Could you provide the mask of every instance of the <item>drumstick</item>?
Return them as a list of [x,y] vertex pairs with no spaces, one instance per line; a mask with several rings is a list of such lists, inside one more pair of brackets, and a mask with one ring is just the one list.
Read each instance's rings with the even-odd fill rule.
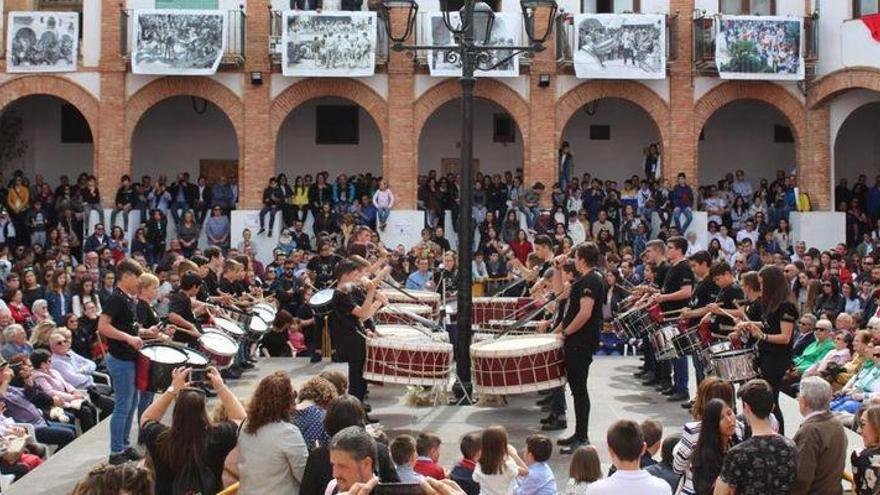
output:
[[387,285],[401,293],[406,296],[410,299],[416,302],[422,302],[419,298],[409,292],[400,286],[392,283],[385,279],[382,279],[381,282]]

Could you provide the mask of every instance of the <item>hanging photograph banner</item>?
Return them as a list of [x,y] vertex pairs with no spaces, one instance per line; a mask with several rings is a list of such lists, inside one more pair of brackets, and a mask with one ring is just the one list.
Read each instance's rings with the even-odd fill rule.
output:
[[574,17],[575,52],[573,57],[576,77],[581,78],[614,79],[664,79],[666,75],[666,28],[664,15],[621,14],[579,14]]
[[79,14],[75,12],[10,12],[8,16],[7,33],[7,72],[18,73],[72,72],[77,70],[79,30]]
[[282,38],[282,72],[287,76],[332,77],[363,77],[372,76],[375,71],[375,60],[377,25],[375,12],[327,12],[285,11]]
[[803,37],[803,19],[795,17],[753,16],[722,16],[716,23],[717,29],[715,55],[717,68],[721,79],[777,80],[804,80],[805,72],[801,41]]
[[135,10],[133,20],[133,47],[131,57],[132,72],[136,74],[179,75],[208,75],[216,73],[226,48],[227,32],[227,15],[226,11],[208,10]]
[[[495,13],[489,45],[494,46],[519,46],[522,28],[522,15],[514,13]],[[509,60],[503,61],[513,53],[507,50],[493,50],[488,60],[481,61],[479,65],[487,68],[501,63],[491,70],[477,70],[474,74],[478,77],[519,77],[519,56],[513,57]],[[453,50],[433,50],[426,52],[429,63],[429,68],[431,76],[452,77],[460,77],[462,73],[462,64],[457,52]],[[429,14],[430,24],[430,29],[426,34],[427,38],[426,44],[437,46],[455,46],[454,38],[444,22],[442,13],[438,12]],[[451,16],[451,22],[456,29],[461,23],[459,14],[455,11]],[[475,39],[482,41],[485,37],[485,33],[475,32]]]

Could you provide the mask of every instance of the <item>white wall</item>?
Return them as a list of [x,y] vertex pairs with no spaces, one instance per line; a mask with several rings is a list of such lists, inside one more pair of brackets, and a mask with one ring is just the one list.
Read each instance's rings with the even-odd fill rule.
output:
[[[493,116],[497,113],[505,113],[502,107],[487,100],[476,98],[475,102],[474,115],[474,158],[479,160],[480,172],[489,173],[512,171],[523,166],[522,137],[518,128],[516,133],[515,142],[508,144],[493,142]],[[423,174],[432,169],[440,171],[442,159],[459,157],[461,135],[460,118],[460,100],[453,100],[440,107],[427,121],[419,137],[418,172]],[[533,135],[540,136],[544,134],[539,131]]]
[[754,101],[737,101],[718,110],[708,121],[704,129],[705,140],[699,142],[699,183],[706,184],[722,179],[726,173],[741,169],[745,171],[747,177],[755,186],[760,178],[772,179],[777,169],[792,170],[795,165],[795,150],[794,143],[773,143],[774,125],[789,125],[786,118],[780,113],[768,105]]
[[[165,172],[171,179],[178,172],[188,172],[194,177],[199,176],[199,160],[204,159],[238,159],[238,146],[234,130],[231,123],[220,109],[208,101],[205,114],[199,114],[194,110],[191,98],[187,96],[179,96],[162,101],[146,112],[137,125],[132,137],[132,174],[136,177],[146,174],[154,176]],[[205,100],[198,100],[200,110]]]
[[381,134],[368,112],[360,108],[359,131],[360,143],[356,145],[316,145],[316,105],[353,105],[351,101],[340,98],[319,98],[305,103],[294,110],[287,118],[281,127],[277,138],[276,153],[276,171],[286,173],[289,177],[326,170],[331,177],[343,173],[349,174],[370,172],[376,175],[382,175],[382,158],[383,148]]
[[42,174],[50,184],[57,185],[60,175],[68,175],[73,182],[81,172],[93,173],[93,144],[61,144],[61,110],[62,100],[54,97],[40,95],[25,97],[11,104],[9,109],[15,108],[23,121],[22,137],[28,144],[27,151],[22,158],[6,167],[7,176],[17,168],[21,168],[30,178],[35,174]]
[[100,63],[101,45],[101,27],[102,5],[101,0],[84,0],[82,13],[83,19],[82,27],[83,31],[82,36],[82,64],[85,66],[96,66]]
[[[607,98],[596,101],[594,116],[588,115],[585,107],[577,111],[566,125],[562,138],[570,143],[574,155],[575,175],[579,177],[588,171],[594,177],[620,181],[634,174],[643,175],[643,149],[651,143],[660,141],[660,134],[650,115],[636,105],[621,99]],[[590,125],[610,125],[611,140],[606,141],[590,141],[589,136]]]
[[868,183],[872,184],[875,175],[880,175],[880,102],[876,101],[858,108],[845,120],[837,136],[834,148],[835,183],[841,178],[848,178],[851,186],[859,174],[865,174],[869,176]]

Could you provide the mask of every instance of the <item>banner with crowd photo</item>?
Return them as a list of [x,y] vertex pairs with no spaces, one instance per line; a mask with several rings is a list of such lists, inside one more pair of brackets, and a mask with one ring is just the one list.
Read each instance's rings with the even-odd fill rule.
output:
[[805,76],[804,60],[802,50],[803,28],[803,19],[796,17],[764,16],[721,16],[717,24],[715,57],[717,67],[721,79],[777,80],[803,80]]
[[131,57],[132,72],[136,74],[177,75],[210,75],[216,73],[226,48],[227,32],[227,15],[226,11],[208,10],[135,10],[133,18],[133,47]]
[[664,15],[620,14],[579,14],[574,16],[574,65],[576,77],[581,78],[614,79],[664,79],[666,75],[666,19]]
[[[496,13],[489,41],[489,46],[518,46],[520,42],[522,29],[522,15],[514,13]],[[480,67],[495,67],[490,70],[478,70],[474,72],[477,77],[519,77],[519,55],[506,60],[513,52],[501,49],[491,51],[488,59],[480,62]],[[460,77],[462,73],[462,64],[457,51],[453,50],[446,51],[441,49],[428,51],[429,70],[432,76],[449,77]],[[454,34],[448,29],[444,21],[442,13],[438,12],[429,14],[430,28],[426,33],[426,44],[437,46],[455,46]],[[459,13],[455,12],[450,14],[450,22],[457,30],[461,23]],[[485,40],[485,33],[474,32],[475,40]]]
[[282,42],[282,72],[287,76],[332,77],[371,77],[375,71],[375,61],[377,26],[376,12],[328,12],[284,11]]
[[73,72],[77,70],[79,31],[79,14],[75,12],[10,12],[8,16],[7,33],[7,72],[19,73]]

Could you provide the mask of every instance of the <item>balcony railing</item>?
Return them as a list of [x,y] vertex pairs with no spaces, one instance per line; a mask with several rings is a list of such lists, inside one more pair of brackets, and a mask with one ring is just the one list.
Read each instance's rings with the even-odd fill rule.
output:
[[[573,58],[576,48],[576,38],[578,34],[574,22],[574,14],[565,13],[557,16],[556,23],[556,50],[557,62],[561,68],[571,68],[573,65]],[[676,60],[678,56],[678,14],[666,16],[666,38],[665,36],[667,65],[672,61]]]
[[[275,10],[271,10],[269,18],[269,33],[268,47],[271,60],[273,64],[278,65],[282,64],[282,53],[283,47],[282,42],[284,11]],[[377,31],[375,57],[377,66],[383,66],[388,62],[389,46],[389,42],[385,28],[382,19],[377,16],[376,23],[376,27]]]
[[[231,10],[225,11],[227,16],[227,32],[226,47],[220,65],[226,68],[239,68],[244,65],[246,40],[246,22],[247,16],[243,5],[237,10]],[[133,26],[134,10],[124,8],[121,13],[120,24],[120,53],[126,60],[130,60],[134,44],[134,31]]]
[[[694,18],[693,39],[693,57],[694,69],[699,75],[712,76],[717,76],[717,67],[715,62],[716,36],[716,28],[717,16],[711,16],[701,15]],[[804,18],[804,28],[802,40],[802,45],[806,76],[811,78],[815,73],[815,66],[819,56],[819,22],[818,13]]]

